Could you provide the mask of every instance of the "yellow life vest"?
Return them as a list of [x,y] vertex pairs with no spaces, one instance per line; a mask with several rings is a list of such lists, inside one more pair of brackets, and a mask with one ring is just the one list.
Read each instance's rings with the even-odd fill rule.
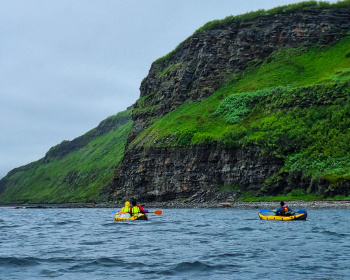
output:
[[133,206],[132,209],[132,215],[136,215],[141,213],[141,212],[138,206]]
[[130,207],[129,206],[125,206],[120,210],[123,211],[124,211],[128,213],[130,212]]

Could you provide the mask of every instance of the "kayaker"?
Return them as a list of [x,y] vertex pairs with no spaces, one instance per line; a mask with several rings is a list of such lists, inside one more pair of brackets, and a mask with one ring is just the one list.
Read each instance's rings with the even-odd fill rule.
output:
[[276,215],[287,215],[292,213],[292,209],[285,204],[284,201],[281,201],[280,204],[281,207],[280,207],[275,211]]
[[132,201],[132,206],[130,212],[131,215],[137,215],[141,213],[148,213],[148,210],[145,210],[141,205],[137,205],[136,201]]
[[131,202],[127,201],[126,200],[125,205],[121,210],[121,212],[131,213],[130,212],[131,209],[130,208],[130,203]]

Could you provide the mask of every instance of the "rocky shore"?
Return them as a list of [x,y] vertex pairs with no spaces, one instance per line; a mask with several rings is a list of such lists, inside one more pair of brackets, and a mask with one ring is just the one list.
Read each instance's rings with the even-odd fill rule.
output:
[[[224,208],[247,209],[261,209],[259,208],[268,209],[276,209],[279,205],[279,201],[270,201],[248,202],[238,202],[232,201],[234,202],[208,203],[185,203],[177,202],[155,203],[151,203],[143,206],[150,208]],[[296,210],[301,209],[350,209],[350,201],[305,201],[300,200],[296,201],[285,201],[291,208]]]
[[[161,202],[141,203],[146,209],[154,209],[189,208],[193,209],[198,208],[222,208],[245,209],[276,209],[279,205],[279,201],[267,201],[245,202],[235,201],[223,202],[190,203],[175,201],[168,201],[166,202]],[[89,203],[85,204],[72,203],[68,204],[28,204],[6,205],[0,205],[0,207],[10,207],[18,209],[36,209],[75,208],[121,208],[123,205],[119,203]],[[284,201],[293,209],[334,209],[350,209],[350,201],[326,201],[322,200],[316,201],[308,201],[299,200],[295,201]]]

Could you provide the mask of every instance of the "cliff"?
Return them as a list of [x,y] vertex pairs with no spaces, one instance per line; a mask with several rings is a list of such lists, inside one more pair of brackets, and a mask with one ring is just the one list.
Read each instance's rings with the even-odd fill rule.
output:
[[136,104],[133,116],[134,125],[130,141],[158,118],[163,116],[186,102],[200,101],[211,95],[216,91],[236,73],[240,73],[249,65],[255,65],[268,57],[275,51],[282,48],[292,48],[315,45],[322,46],[332,45],[340,40],[349,29],[349,8],[329,9],[318,9],[306,8],[301,11],[297,10],[286,13],[262,16],[252,20],[235,22],[234,17],[231,22],[218,23],[207,30],[199,31],[179,45],[179,47],[167,56],[153,63],[147,77],[142,82],[140,89],[140,100]]
[[11,170],[5,177],[0,180],[0,203],[50,203],[93,202],[104,201],[108,193],[105,190],[113,178],[114,168],[123,157],[126,139],[131,129],[132,124],[131,117],[131,110],[121,112],[102,121],[98,126],[85,134],[70,141],[64,141],[60,144],[53,147],[46,153],[45,157],[29,164]]
[[97,127],[71,141],[65,141],[49,150],[44,158],[11,171],[0,182],[0,203],[25,203],[118,202],[127,199],[146,201],[175,201],[179,203],[223,202],[234,199],[266,199],[271,195],[282,195],[287,198],[319,199],[327,197],[349,199],[350,191],[350,0],[334,3],[309,1],[212,21],[200,28],[171,52],[153,63],[147,76],[141,83],[140,96],[132,110],[128,110],[106,119]]
[[[223,200],[221,189],[228,189],[226,197],[236,197],[244,194],[259,195],[288,193],[294,189],[300,189],[304,193],[315,193],[328,196],[349,195],[348,179],[342,175],[350,170],[346,163],[326,167],[330,158],[337,162],[347,161],[339,154],[349,152],[343,146],[340,153],[324,151],[338,136],[331,136],[316,148],[316,135],[320,130],[329,135],[325,121],[338,107],[343,109],[343,118],[347,114],[349,67],[349,52],[350,6],[348,1],[332,5],[310,2],[263,12],[257,16],[253,13],[244,17],[230,17],[224,20],[212,22],[200,29],[182,43],[171,53],[153,63],[148,75],[141,84],[140,97],[133,112],[133,128],[128,138],[125,156],[115,171],[115,177],[110,192],[110,200],[117,200],[134,198],[145,201],[188,200]],[[311,166],[313,161],[322,161],[323,167]],[[311,158],[312,150],[323,156]],[[336,176],[333,171],[337,168],[343,170]],[[347,142],[349,135],[345,134],[343,141]],[[273,117],[276,121],[268,124]]]

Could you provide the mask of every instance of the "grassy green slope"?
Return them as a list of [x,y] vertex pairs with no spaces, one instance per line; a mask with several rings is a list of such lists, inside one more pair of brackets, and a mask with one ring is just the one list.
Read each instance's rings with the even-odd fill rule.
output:
[[[103,134],[94,138],[78,150],[69,153],[62,158],[50,159],[50,162],[44,163],[40,160],[23,167],[18,171],[12,172],[4,178],[9,186],[0,196],[0,203],[23,203],[21,202],[36,203],[40,202],[51,203],[84,202],[98,201],[106,198],[100,193],[102,188],[106,187],[112,181],[114,169],[123,156],[127,137],[132,127],[132,120],[122,125],[118,126]],[[132,115],[130,110],[118,114],[109,118],[110,120]]]
[[[282,49],[274,53],[264,61],[252,61],[250,67],[243,72],[234,75],[231,80],[213,95],[201,102],[185,104],[162,118],[137,137],[129,147],[129,150],[139,146],[153,146],[155,142],[160,146],[187,146],[214,143],[225,146],[244,146],[253,144],[262,146],[264,151],[286,159],[286,165],[280,172],[302,171],[304,175],[318,179],[325,178],[335,185],[342,181],[350,179],[350,82],[350,37],[348,36],[334,46],[306,49],[302,47],[295,49]],[[278,179],[278,173],[275,178],[271,178],[269,184]]]

